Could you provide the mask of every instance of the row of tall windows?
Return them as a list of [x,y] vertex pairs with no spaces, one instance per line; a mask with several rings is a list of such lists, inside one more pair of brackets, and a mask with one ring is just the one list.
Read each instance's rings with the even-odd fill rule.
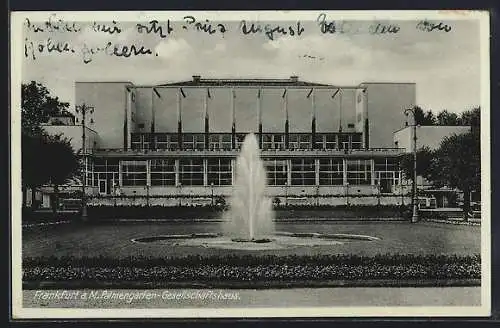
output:
[[[108,187],[120,185],[125,186],[146,186],[149,182],[151,186],[174,186],[178,183],[185,186],[195,186],[212,185],[220,186],[232,184],[232,164],[230,158],[211,158],[207,159],[206,169],[202,158],[185,158],[177,160],[173,159],[129,160],[89,158],[87,164],[87,186],[97,186],[104,184]],[[317,168],[315,158],[299,158],[285,159],[274,158],[264,160],[267,176],[267,183],[271,186],[282,186],[286,185],[301,186],[313,186],[319,181],[319,185],[330,186],[343,185],[344,181],[351,185],[369,185],[374,184],[380,186],[382,192],[391,192],[392,186],[400,184],[401,178],[400,170],[397,158],[356,159],[328,158],[319,158]]]
[[[142,133],[133,133],[131,137],[131,148],[139,150],[149,149],[176,150],[180,149],[179,134],[174,134],[160,133],[156,134]],[[330,133],[324,134],[316,134],[314,140],[314,149],[321,149],[330,150],[337,149],[362,149],[361,133]],[[208,136],[208,150],[229,150],[233,149],[231,133],[210,133]],[[182,141],[182,149],[187,150],[206,150],[205,134],[201,133],[186,133],[181,135]],[[285,134],[281,133],[269,134],[271,133],[263,133],[261,148],[264,150],[286,150]],[[313,145],[312,140],[312,134],[303,134],[289,133],[288,149],[292,150],[307,149],[311,149]],[[240,149],[246,134],[236,133],[235,148]]]

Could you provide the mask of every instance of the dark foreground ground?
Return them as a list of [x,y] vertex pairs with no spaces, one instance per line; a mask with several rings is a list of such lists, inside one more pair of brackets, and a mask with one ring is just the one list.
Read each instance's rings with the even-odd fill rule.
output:
[[229,250],[199,247],[177,246],[173,243],[138,244],[130,241],[135,238],[171,234],[184,234],[210,232],[221,232],[221,222],[196,223],[192,222],[168,223],[141,223],[119,222],[94,224],[70,223],[57,225],[23,228],[22,254],[24,258],[28,257],[51,256],[93,257],[102,256],[114,258],[121,258],[131,256],[160,257],[183,256],[193,254],[203,255],[254,254],[296,255],[309,254],[353,254],[369,256],[380,254],[419,254],[472,255],[481,254],[480,226],[447,225],[438,223],[422,222],[415,224],[406,222],[324,222],[276,223],[276,231],[362,234],[378,237],[379,241],[348,241],[338,245],[309,247],[310,246],[300,246],[283,250],[252,251],[240,250]]

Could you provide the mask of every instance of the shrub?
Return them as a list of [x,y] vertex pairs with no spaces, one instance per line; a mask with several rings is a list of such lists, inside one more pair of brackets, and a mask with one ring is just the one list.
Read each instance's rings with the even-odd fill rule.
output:
[[265,255],[266,256],[240,255],[214,256],[205,257],[194,255],[178,258],[158,258],[132,257],[117,259],[100,256],[92,258],[57,257],[28,258],[23,261],[23,281],[90,281],[183,282],[204,281],[208,282],[293,281],[299,280],[310,281],[339,280],[355,281],[364,280],[424,280],[479,279],[481,275],[480,255],[473,256],[415,255],[379,255],[372,257],[366,257],[355,255],[336,255],[283,256]]

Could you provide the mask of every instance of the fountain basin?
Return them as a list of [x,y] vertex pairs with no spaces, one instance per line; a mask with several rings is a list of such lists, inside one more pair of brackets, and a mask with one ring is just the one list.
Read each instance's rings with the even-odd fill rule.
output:
[[315,247],[336,245],[340,245],[350,241],[362,241],[373,242],[381,239],[373,236],[350,234],[325,234],[313,232],[309,233],[276,232],[275,234],[257,239],[232,238],[215,233],[198,233],[182,235],[166,235],[146,237],[131,239],[136,243],[143,243],[174,246],[183,246],[239,250],[254,251],[265,250],[286,249],[296,247]]
[[220,235],[222,234],[212,233],[194,233],[192,234],[175,234],[165,235],[153,236],[141,237],[132,239],[132,242],[141,243],[151,243],[168,240],[178,240],[201,238],[214,238],[222,236]]

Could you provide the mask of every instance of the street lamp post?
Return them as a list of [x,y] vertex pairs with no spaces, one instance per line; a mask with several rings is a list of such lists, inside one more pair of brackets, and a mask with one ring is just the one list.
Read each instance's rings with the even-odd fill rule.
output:
[[214,204],[214,184],[212,181],[211,186],[211,205],[213,208]]
[[417,186],[417,138],[416,131],[417,124],[415,114],[415,108],[411,108],[404,110],[405,115],[408,116],[408,112],[411,112],[413,116],[413,126],[412,124],[413,132],[413,183],[412,187],[413,191],[413,201],[412,199],[413,207],[413,212],[411,220],[412,223],[418,222],[419,218],[418,211]]
[[288,182],[285,181],[285,208],[287,207],[288,203]]
[[349,184],[350,183],[346,182],[345,187],[345,194],[346,204],[347,206],[351,205],[349,203]]
[[316,206],[319,207],[319,185],[316,185]]
[[380,179],[377,184],[377,205],[380,206],[381,204],[381,188]]
[[84,102],[81,106],[76,106],[75,110],[77,114],[81,114],[82,118],[81,120],[82,124],[82,156],[84,165],[84,169],[82,173],[82,220],[85,221],[88,219],[87,208],[86,190],[87,178],[87,169],[86,146],[86,114],[88,113],[92,114],[94,111],[94,107],[86,105]]
[[180,208],[182,204],[181,193],[181,186],[182,186],[180,182],[179,181],[177,185],[178,193],[178,205]]

